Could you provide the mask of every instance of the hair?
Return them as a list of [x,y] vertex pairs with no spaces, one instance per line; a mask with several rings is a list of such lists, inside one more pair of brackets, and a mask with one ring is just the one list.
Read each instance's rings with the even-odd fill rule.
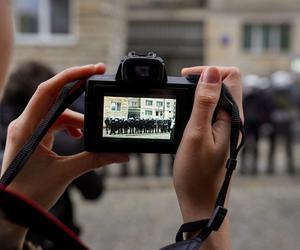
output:
[[5,90],[2,102],[3,105],[8,105],[17,106],[24,109],[27,104],[38,86],[42,82],[47,80],[55,75],[53,70],[48,66],[42,63],[34,61],[30,61],[28,62],[24,62],[13,71],[8,80],[7,88]]
[[1,144],[4,145],[6,136],[6,129],[9,123],[20,115],[26,106],[39,84],[47,80],[55,75],[53,70],[45,64],[39,62],[33,61],[29,61],[23,63],[16,68],[9,77],[6,88],[4,93],[3,98],[0,104],[0,128],[1,132],[0,137],[0,152],[1,150]]

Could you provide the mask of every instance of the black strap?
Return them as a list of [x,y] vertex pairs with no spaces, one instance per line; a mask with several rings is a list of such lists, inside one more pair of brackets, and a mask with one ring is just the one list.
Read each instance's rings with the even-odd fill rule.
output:
[[[227,210],[224,206],[231,178],[234,170],[235,170],[237,162],[236,158],[241,148],[244,143],[245,133],[243,124],[240,117],[238,107],[233,98],[224,84],[223,83],[221,94],[217,108],[214,117],[214,121],[218,109],[222,108],[230,115],[231,119],[230,149],[229,158],[226,163],[226,172],[225,177],[217,197],[214,210],[212,215],[209,219],[205,219],[197,221],[185,223],[179,229],[176,235],[176,243],[170,245],[160,250],[198,250],[201,245],[205,240],[211,233],[213,231],[218,231],[218,230],[222,224],[227,213]],[[188,240],[184,240],[184,233],[199,231],[201,230],[199,234],[195,238]],[[240,144],[239,141],[239,137],[240,131],[242,135]]]

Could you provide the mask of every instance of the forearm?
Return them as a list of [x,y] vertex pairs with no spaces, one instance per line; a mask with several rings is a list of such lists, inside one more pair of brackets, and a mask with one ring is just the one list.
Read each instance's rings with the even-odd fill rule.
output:
[[27,231],[26,229],[11,222],[1,218],[0,221],[0,249],[3,250],[21,250],[23,247],[24,242],[26,233]]

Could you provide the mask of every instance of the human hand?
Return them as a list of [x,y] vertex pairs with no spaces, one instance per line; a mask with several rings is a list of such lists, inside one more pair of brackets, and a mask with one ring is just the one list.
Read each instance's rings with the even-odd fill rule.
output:
[[194,221],[210,217],[214,207],[218,193],[225,175],[225,164],[228,157],[230,137],[231,122],[229,116],[224,110],[220,110],[217,115],[216,120],[212,125],[212,118],[220,96],[222,81],[227,86],[239,108],[241,117],[243,120],[242,107],[242,95],[241,76],[238,69],[230,67],[194,67],[181,70],[183,75],[196,74],[201,75],[195,94],[195,98],[191,116],[186,128],[175,158],[174,167],[174,184],[184,222]]
[[[83,126],[83,115],[69,110],[66,110],[60,117],[52,127],[41,143],[37,148],[25,166],[19,174],[7,188],[17,192],[35,201],[46,208],[51,207],[62,193],[71,181],[82,174],[98,167],[112,163],[128,161],[128,156],[124,154],[94,153],[83,152],[72,156],[59,156],[52,151],[52,144],[55,131],[65,129],[74,137],[82,137],[81,129]],[[27,140],[44,117],[56,99],[63,86],[69,82],[96,74],[102,74],[105,70],[105,66],[101,64],[70,68],[66,70],[45,82],[40,85],[28,104],[23,113],[9,125],[7,139],[2,168],[2,174],[6,170],[18,151]]]

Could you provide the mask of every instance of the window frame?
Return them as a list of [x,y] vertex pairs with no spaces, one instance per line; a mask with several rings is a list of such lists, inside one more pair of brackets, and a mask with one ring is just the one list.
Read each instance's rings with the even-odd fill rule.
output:
[[[121,112],[122,110],[122,106],[121,102],[112,101],[111,104],[111,112]],[[115,110],[112,108],[115,107]],[[119,106],[119,110],[118,108]]]
[[153,116],[153,111],[151,110],[147,110],[146,108],[145,112],[145,116]]
[[162,101],[156,101],[156,107],[159,108],[165,106],[163,104],[165,103]]
[[[24,45],[47,46],[64,46],[74,45],[77,41],[75,34],[75,25],[73,21],[76,13],[76,1],[72,0],[69,0],[69,12],[70,12],[69,16],[70,20],[69,25],[69,34],[57,34],[51,33],[51,11],[50,0],[38,0],[38,14],[37,18],[38,26],[38,33],[26,33],[18,32],[17,26],[19,21],[15,13],[14,15],[15,21],[15,40],[17,45]],[[14,6],[14,0],[13,3]]]
[[[242,29],[242,48],[244,52],[256,54],[267,53],[271,54],[274,53],[280,54],[281,53],[289,53],[292,46],[291,42],[292,32],[291,34],[292,29],[291,28],[292,26],[290,22],[272,23],[273,22],[254,23],[248,22],[243,24]],[[283,31],[282,26],[288,28],[288,46],[284,49],[282,45],[283,43]]]
[[145,100],[145,106],[147,106],[150,107],[148,106],[152,107],[153,105],[153,100]]

